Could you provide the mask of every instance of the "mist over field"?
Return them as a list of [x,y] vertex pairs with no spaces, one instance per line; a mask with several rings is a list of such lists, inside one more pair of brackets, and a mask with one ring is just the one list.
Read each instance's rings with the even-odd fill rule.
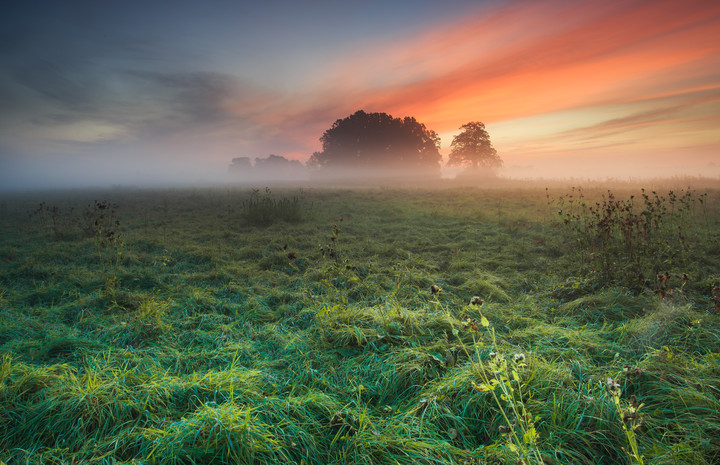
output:
[[[334,170],[322,173],[299,164],[283,170],[230,170],[230,160],[223,160],[216,163],[198,163],[193,160],[165,162],[129,157],[111,161],[105,161],[90,157],[72,157],[54,161],[46,159],[3,160],[0,166],[0,191],[25,191],[54,189],[128,187],[180,187],[184,186],[207,187],[223,185],[254,186],[277,185],[318,186],[348,182],[358,185],[382,185],[398,181],[411,185],[429,183],[424,172],[414,173],[412,168],[397,170],[373,167]],[[504,167],[494,170],[493,174],[463,175],[465,168],[441,166],[439,178],[430,184],[452,185],[454,180],[462,184],[482,187],[491,179],[493,183],[527,181],[531,184],[544,181],[573,183],[584,182],[634,182],[640,184],[645,180],[664,178],[703,178],[710,182],[720,180],[720,163],[709,162],[699,166],[674,166],[674,156],[668,160],[658,159],[657,163],[650,166],[619,156],[608,156],[607,161],[590,164],[570,156],[539,160],[527,159],[528,164],[517,164],[506,158]]]

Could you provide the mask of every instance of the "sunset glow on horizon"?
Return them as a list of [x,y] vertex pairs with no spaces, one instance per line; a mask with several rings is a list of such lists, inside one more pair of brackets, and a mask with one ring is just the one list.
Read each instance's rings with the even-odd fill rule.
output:
[[501,175],[516,177],[607,177],[689,175],[720,176],[720,1],[597,1],[527,0],[450,3],[444,7],[430,3],[372,4],[350,10],[317,2],[303,6],[281,2],[244,6],[179,4],[173,10],[136,3],[108,6],[73,1],[70,8],[48,3],[46,10],[15,10],[4,18],[0,52],[0,95],[5,103],[0,111],[0,163],[4,183],[27,183],[50,172],[77,181],[73,170],[83,167],[103,179],[115,172],[121,183],[152,172],[211,177],[224,172],[233,156],[263,157],[272,153],[303,161],[320,148],[319,137],[333,122],[358,110],[413,117],[441,135],[444,154],[460,126],[469,121],[483,121],[505,165]]

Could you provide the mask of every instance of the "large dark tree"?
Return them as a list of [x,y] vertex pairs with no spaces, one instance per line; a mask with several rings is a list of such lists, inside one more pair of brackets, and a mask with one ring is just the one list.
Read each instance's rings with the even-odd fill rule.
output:
[[440,156],[439,151],[440,139],[438,135],[411,117],[395,118],[385,113],[367,113],[361,110],[345,118],[337,120],[321,137],[322,151],[313,153],[309,164],[313,166],[333,168],[366,168],[419,169],[432,170],[439,173]]
[[482,122],[470,122],[460,127],[463,131],[453,138],[451,145],[451,153],[449,156],[448,165],[469,165],[475,168],[481,167],[490,168],[502,166],[502,160],[497,153],[496,149],[492,146],[489,135]]

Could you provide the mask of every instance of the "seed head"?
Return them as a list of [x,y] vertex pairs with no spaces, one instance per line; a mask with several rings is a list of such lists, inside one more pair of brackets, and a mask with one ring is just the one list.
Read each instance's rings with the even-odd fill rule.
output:
[[473,296],[470,301],[470,305],[474,305],[479,306],[483,304],[484,303],[482,299],[478,296]]
[[620,385],[615,379],[608,377],[606,381],[606,386],[609,391],[614,395],[619,395],[621,387]]

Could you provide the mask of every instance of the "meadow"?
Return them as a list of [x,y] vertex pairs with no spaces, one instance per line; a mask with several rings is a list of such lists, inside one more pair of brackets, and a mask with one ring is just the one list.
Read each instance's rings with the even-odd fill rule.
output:
[[0,203],[0,463],[10,464],[519,464],[720,464],[720,190],[671,186],[621,186],[616,189],[518,186],[490,188],[244,189],[236,188],[76,191],[3,194]]

